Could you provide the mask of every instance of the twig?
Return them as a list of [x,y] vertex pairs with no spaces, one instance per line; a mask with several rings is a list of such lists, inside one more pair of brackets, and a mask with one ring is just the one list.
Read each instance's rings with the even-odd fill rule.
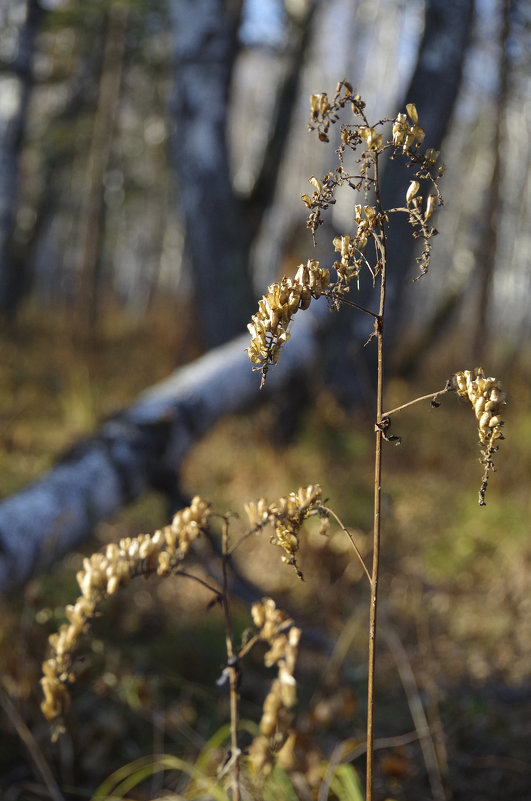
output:
[[371,580],[371,575],[363,558],[363,557],[356,544],[351,533],[348,530],[333,510],[325,506],[321,506],[327,513],[327,514],[333,517],[342,530],[348,537],[361,564],[370,584]]
[[225,615],[226,629],[227,669],[229,674],[230,698],[231,740],[231,755],[229,761],[232,774],[231,784],[233,801],[240,801],[239,760],[241,753],[238,744],[238,703],[239,697],[238,690],[240,674],[239,661],[234,649],[228,585],[229,537],[228,538],[229,524],[228,517],[225,517],[222,532],[223,607]]
[[391,410],[383,413],[382,417],[388,417],[410,406],[422,401],[431,399],[434,400],[440,395],[444,394],[452,390],[448,383],[442,390],[435,391],[437,392],[424,395],[417,398]]
[[352,301],[344,297],[339,298],[340,303],[347,305],[365,313],[377,319],[378,319],[378,313],[372,311],[363,306]]

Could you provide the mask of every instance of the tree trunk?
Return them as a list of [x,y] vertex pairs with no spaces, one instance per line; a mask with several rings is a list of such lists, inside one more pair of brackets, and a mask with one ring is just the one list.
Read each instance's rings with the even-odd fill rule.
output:
[[[21,297],[22,281],[12,254],[12,238],[19,186],[19,157],[20,145],[24,129],[32,79],[31,72],[33,45],[43,11],[36,0],[16,0],[0,9],[0,30],[6,33],[4,38],[6,51],[0,46],[0,312],[13,317]],[[11,42],[13,48],[11,53],[7,51]]]
[[505,122],[508,102],[509,66],[508,55],[508,42],[510,35],[510,0],[502,0],[500,9],[499,44],[500,55],[499,66],[499,84],[497,100],[495,137],[493,145],[494,157],[485,213],[486,224],[484,233],[480,240],[479,252],[476,257],[476,268],[479,274],[479,289],[474,337],[474,354],[476,363],[481,363],[488,349],[489,338],[488,309],[496,260],[498,237],[498,229],[502,200],[502,169],[503,127]]
[[264,391],[259,391],[260,377],[253,372],[245,350],[250,340],[246,334],[210,352],[195,362],[178,370],[166,380],[145,393],[129,408],[105,422],[96,434],[80,442],[49,472],[20,492],[0,502],[0,591],[10,591],[79,545],[91,535],[98,522],[108,518],[151,487],[169,493],[177,491],[177,472],[184,455],[221,417],[243,411],[264,398],[275,396],[313,364],[317,356],[321,326],[330,318],[326,303],[323,299],[295,318],[292,336],[277,365],[269,371]]
[[126,39],[127,11],[119,5],[112,5],[110,9],[99,86],[97,107],[94,118],[91,144],[87,165],[87,185],[81,208],[80,232],[79,273],[80,291],[78,299],[81,317],[90,329],[94,329],[98,321],[101,289],[101,252],[104,229],[104,182],[111,154],[117,108],[119,100]]
[[[457,100],[473,17],[474,0],[427,0],[426,5],[424,34],[420,45],[416,67],[399,110],[404,110],[407,103],[414,103],[418,109],[419,122],[426,132],[425,145],[440,150]],[[392,260],[388,274],[388,299],[386,315],[387,342],[392,342],[400,322],[401,298],[405,280],[418,274],[414,267],[414,258],[417,252],[417,245],[411,234],[411,229],[404,215],[392,215],[389,235],[392,251]],[[405,189],[409,184],[410,172],[395,160],[384,172],[382,180],[382,195],[385,209],[404,205]]]
[[222,0],[171,0],[169,6],[173,27],[174,61],[174,86],[171,107],[171,147],[177,173],[179,196],[186,229],[186,244],[191,266],[195,297],[206,347],[217,346],[243,331],[254,309],[254,303],[249,272],[249,235],[243,210],[232,189],[226,138],[227,108],[231,71],[235,53],[238,18]]

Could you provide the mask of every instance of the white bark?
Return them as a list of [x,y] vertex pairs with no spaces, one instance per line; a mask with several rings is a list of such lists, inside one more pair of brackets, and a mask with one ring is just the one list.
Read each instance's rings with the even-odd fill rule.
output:
[[298,371],[307,371],[315,361],[318,349],[320,324],[327,313],[325,299],[295,317],[292,337],[285,347],[278,364],[270,369],[264,390],[259,391],[260,376],[252,371],[245,351],[250,337],[243,335],[212,351],[191,364],[179,369],[166,380],[141,395],[133,405],[104,423],[94,435],[81,442],[52,469],[22,491],[0,502],[0,591],[9,591],[44,569],[90,536],[96,525],[142,494],[153,482],[154,474],[176,475],[184,454],[223,416],[237,413],[257,403],[259,399],[280,392]]

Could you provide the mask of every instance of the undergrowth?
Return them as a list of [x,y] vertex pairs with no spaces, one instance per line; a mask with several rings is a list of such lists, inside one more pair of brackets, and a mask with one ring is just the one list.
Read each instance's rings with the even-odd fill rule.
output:
[[[400,444],[394,421],[417,403],[437,408],[445,395],[453,393],[474,407],[482,466],[478,504],[485,506],[487,489],[502,433],[505,395],[498,380],[487,376],[482,368],[459,370],[441,379],[437,389],[385,410],[384,339],[387,277],[394,264],[386,237],[390,214],[404,214],[422,247],[417,278],[428,274],[433,236],[432,216],[442,201],[438,183],[445,169],[439,164],[439,153],[424,144],[424,136],[414,103],[394,118],[369,124],[363,102],[346,81],[339,84],[332,100],[324,94],[312,95],[310,127],[325,144],[341,113],[350,111],[354,121],[341,125],[339,163],[320,180],[312,176],[313,193],[301,196],[309,212],[308,225],[315,239],[323,214],[335,200],[336,191],[351,188],[362,202],[353,202],[353,230],[333,239],[338,261],[326,268],[313,259],[298,267],[294,278],[285,277],[269,287],[249,325],[251,342],[247,353],[263,384],[289,342],[293,316],[326,299],[332,311],[346,305],[369,320],[367,347],[376,349],[377,395],[374,421],[374,476],[371,535],[344,525],[319,484],[308,483],[272,501],[262,497],[245,503],[246,524],[236,523],[233,514],[215,514],[210,504],[197,495],[169,524],[149,534],[126,537],[85,558],[77,576],[81,595],[65,609],[68,622],[49,636],[50,653],[43,665],[43,713],[52,724],[55,740],[64,734],[72,683],[77,679],[76,656],[79,639],[89,634],[100,609],[134,578],[156,576],[167,581],[191,582],[209,597],[208,606],[218,606],[225,622],[225,655],[217,685],[227,687],[229,723],[193,762],[169,753],[136,760],[115,773],[96,791],[95,798],[125,797],[137,785],[161,771],[176,771],[181,777],[180,789],[164,797],[179,798],[341,798],[373,800],[378,793],[377,754],[381,748],[400,748],[418,740],[433,799],[444,799],[445,752],[435,714],[430,720],[406,654],[391,625],[386,624],[385,594],[393,598],[394,586],[383,586],[384,623],[382,631],[406,694],[415,732],[376,738],[378,671],[376,644],[382,589],[381,524],[386,515],[382,465],[384,447]],[[357,704],[345,688],[336,686],[338,664],[343,668],[352,637],[347,626],[332,646],[330,684],[324,682],[321,709],[315,700],[295,719],[297,696],[296,666],[302,632],[298,622],[268,595],[251,603],[249,624],[237,638],[229,577],[239,550],[266,533],[292,579],[310,581],[302,561],[307,539],[336,544],[336,551],[351,582],[364,582],[369,592],[366,725],[360,730]],[[263,662],[274,675],[262,699],[259,720],[253,724],[241,719],[240,690],[248,654],[266,642]],[[412,175],[400,208],[384,209],[380,195],[380,169],[384,154],[407,161]],[[325,758],[311,746],[312,730],[328,717],[343,719],[346,733],[339,747]],[[188,569],[189,556],[200,539],[216,540],[221,570],[215,578]],[[360,281],[369,278],[375,295],[372,308],[352,300]],[[366,754],[365,792],[351,761]],[[357,592],[338,600],[344,611],[364,595]],[[354,168],[345,168],[345,154],[355,153]],[[400,773],[400,759],[396,756],[394,771]],[[393,772],[391,756],[386,769]]]

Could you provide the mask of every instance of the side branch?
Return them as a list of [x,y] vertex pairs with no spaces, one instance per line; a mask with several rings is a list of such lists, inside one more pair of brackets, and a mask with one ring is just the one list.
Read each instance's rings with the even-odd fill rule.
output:
[[389,411],[384,412],[382,416],[383,418],[388,417],[408,407],[425,400],[432,400],[432,405],[437,405],[436,401],[437,397],[448,392],[453,391],[449,381],[444,388],[435,392],[421,396]]

